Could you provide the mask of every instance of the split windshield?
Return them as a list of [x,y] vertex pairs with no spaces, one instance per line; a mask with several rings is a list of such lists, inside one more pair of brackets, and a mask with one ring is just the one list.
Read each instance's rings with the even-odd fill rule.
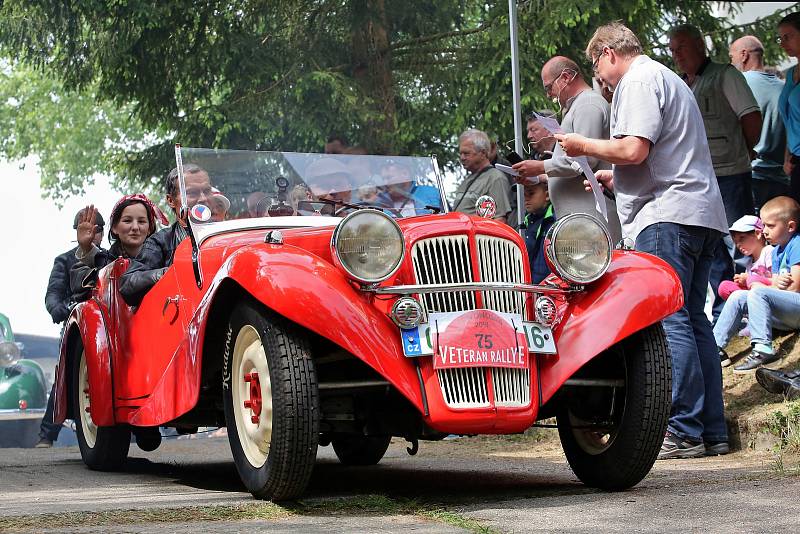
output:
[[212,223],[230,220],[282,216],[343,216],[356,209],[373,206],[397,218],[434,213],[442,210],[441,181],[434,160],[427,157],[310,154],[300,153],[200,149],[180,147],[175,153],[182,163],[187,204],[190,209],[190,219],[194,222]]

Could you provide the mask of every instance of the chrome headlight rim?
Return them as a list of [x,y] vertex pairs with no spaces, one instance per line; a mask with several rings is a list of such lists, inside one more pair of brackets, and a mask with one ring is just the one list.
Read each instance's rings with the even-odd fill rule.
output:
[[[331,241],[331,245],[336,261],[346,274],[350,278],[364,285],[374,285],[382,282],[390,278],[398,271],[404,260],[406,255],[404,235],[399,225],[394,218],[379,210],[368,208],[354,211],[343,218],[337,225],[332,235]],[[348,268],[347,264],[342,258],[339,250],[338,243],[342,231],[350,221],[357,217],[365,216],[366,215],[372,215],[380,217],[389,222],[397,232],[401,244],[400,248],[401,252],[396,261],[388,272],[380,277],[368,278],[355,274]]]
[[[584,213],[572,213],[556,221],[546,234],[545,241],[545,257],[552,270],[562,279],[574,285],[585,285],[595,281],[602,277],[607,271],[610,265],[613,254],[613,246],[610,234],[607,229],[598,218],[592,215]],[[599,271],[592,276],[588,277],[578,277],[572,274],[559,263],[555,253],[555,246],[558,233],[569,223],[577,219],[585,219],[593,224],[597,225],[602,231],[607,249],[607,256],[603,266]]]

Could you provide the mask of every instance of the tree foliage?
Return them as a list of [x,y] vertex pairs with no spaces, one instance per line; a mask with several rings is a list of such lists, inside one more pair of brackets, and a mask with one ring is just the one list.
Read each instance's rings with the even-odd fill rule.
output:
[[[456,162],[455,138],[465,127],[488,130],[504,141],[513,137],[507,3],[469,0],[295,0],[291,2],[248,0],[196,2],[192,0],[6,0],[0,9],[0,42],[27,73],[31,65],[42,79],[59,81],[51,93],[93,101],[101,116],[129,120],[128,126],[84,132],[80,143],[118,147],[120,137],[130,142],[125,155],[116,150],[85,161],[71,161],[71,155],[53,152],[53,162],[63,161],[61,182],[47,181],[52,194],[74,191],[77,179],[105,169],[131,182],[159,175],[171,164],[169,145],[176,141],[188,146],[319,152],[330,133],[338,133],[374,153],[435,154],[443,162]],[[611,20],[624,20],[655,56],[664,56],[666,29],[677,22],[691,21],[713,38],[715,55],[725,55],[730,37],[756,29],[770,47],[767,54],[774,53],[774,18],[734,29],[709,11],[709,2],[666,0],[624,0],[606,3],[588,0],[528,0],[519,2],[519,40],[523,111],[547,105],[538,69],[551,55],[564,54],[588,67],[582,52],[595,27]],[[21,155],[23,143],[15,151],[3,150],[6,155]],[[22,125],[0,121],[14,132]]]

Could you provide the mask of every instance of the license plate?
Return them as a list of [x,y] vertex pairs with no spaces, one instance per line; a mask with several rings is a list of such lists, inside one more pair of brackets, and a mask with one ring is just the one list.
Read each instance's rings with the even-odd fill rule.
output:
[[[412,329],[401,329],[401,342],[405,357],[429,356],[433,354],[433,333],[430,323],[423,323]],[[527,341],[529,352],[543,354],[555,354],[557,351],[552,331],[550,327],[532,321],[520,321]],[[432,320],[436,314],[431,314]]]

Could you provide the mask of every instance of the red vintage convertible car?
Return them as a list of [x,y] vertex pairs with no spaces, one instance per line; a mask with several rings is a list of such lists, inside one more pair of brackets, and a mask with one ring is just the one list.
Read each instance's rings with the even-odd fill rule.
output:
[[[65,328],[58,368],[56,420],[75,419],[82,459],[91,469],[112,470],[124,466],[133,433],[140,447],[150,451],[160,444],[159,426],[190,434],[202,426],[226,426],[236,467],[246,488],[257,498],[287,499],[302,495],[313,469],[318,446],[331,444],[342,463],[363,465],[379,463],[393,436],[408,439],[413,453],[420,440],[438,440],[450,434],[519,434],[541,419],[556,417],[561,441],[572,470],[588,485],[617,491],[635,485],[650,471],[662,442],[670,406],[671,363],[660,320],[681,307],[682,295],[676,274],[660,259],[628,250],[614,250],[604,227],[592,216],[577,214],[561,218],[547,235],[546,254],[555,274],[532,286],[524,242],[508,225],[448,211],[437,163],[431,158],[330,155],[175,148],[179,170],[193,164],[206,171],[219,194],[189,210],[190,236],[177,249],[172,266],[137,307],[127,306],[117,289],[128,260],[119,260],[102,271],[91,299],[76,306]],[[181,193],[187,199],[183,172],[179,173]]]

